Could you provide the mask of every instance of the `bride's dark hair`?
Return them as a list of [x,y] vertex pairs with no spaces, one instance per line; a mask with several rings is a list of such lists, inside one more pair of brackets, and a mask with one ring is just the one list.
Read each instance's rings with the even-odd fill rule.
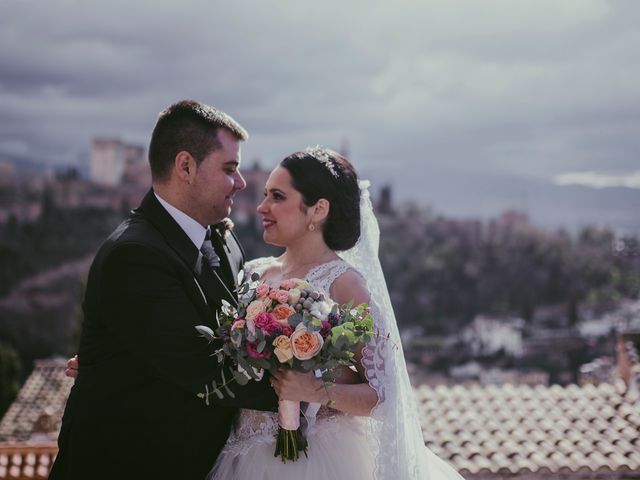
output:
[[360,194],[357,174],[352,164],[344,157],[333,150],[316,147],[291,154],[279,164],[288,171],[292,178],[293,187],[302,195],[304,204],[311,207],[321,198],[328,200],[330,204],[329,213],[322,227],[323,238],[328,247],[333,250],[340,251],[352,248],[356,243],[360,235]]

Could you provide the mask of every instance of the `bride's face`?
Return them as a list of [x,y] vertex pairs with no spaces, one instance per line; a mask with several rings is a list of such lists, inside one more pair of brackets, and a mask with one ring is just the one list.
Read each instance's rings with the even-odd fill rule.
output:
[[291,175],[284,167],[277,167],[268,178],[265,188],[265,197],[263,201],[256,209],[261,216],[264,230],[263,239],[269,244],[286,247],[308,234],[308,226],[311,222],[310,209],[304,205],[302,195],[293,187]]

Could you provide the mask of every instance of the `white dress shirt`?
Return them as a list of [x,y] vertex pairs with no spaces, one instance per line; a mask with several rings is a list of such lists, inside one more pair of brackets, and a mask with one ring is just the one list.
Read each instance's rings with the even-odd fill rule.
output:
[[[154,194],[160,203],[171,216],[178,224],[191,240],[199,251],[199,262],[202,257],[202,253],[200,250],[205,239],[207,229],[205,228],[195,220],[180,210],[170,204],[163,199],[154,191]],[[205,304],[209,304],[203,290],[195,276],[194,281],[200,292],[205,303]]]
[[192,241],[198,250],[201,248],[206,236],[207,229],[198,222],[180,210],[173,206],[163,199],[154,191],[154,194],[160,203]]

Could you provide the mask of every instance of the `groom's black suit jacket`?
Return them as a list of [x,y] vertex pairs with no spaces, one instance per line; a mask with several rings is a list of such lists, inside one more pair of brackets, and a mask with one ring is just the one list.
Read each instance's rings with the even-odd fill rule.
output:
[[226,441],[237,409],[241,407],[269,410],[276,409],[277,399],[267,382],[251,382],[246,386],[231,385],[236,399],[211,397],[209,407],[196,395],[215,379],[220,384],[220,365],[211,353],[219,346],[200,337],[194,327],[203,324],[216,329],[215,313],[224,298],[231,303],[235,301],[232,282],[243,262],[242,250],[232,234],[227,234],[227,245],[216,238],[222,265],[217,276],[206,263],[198,265],[199,252],[190,239],[150,191],[140,206],[117,228],[100,249],[91,267],[83,308],[85,314],[79,351],[80,369],[65,410],[59,440],[59,453],[50,476],[51,480],[142,479],[203,479]]

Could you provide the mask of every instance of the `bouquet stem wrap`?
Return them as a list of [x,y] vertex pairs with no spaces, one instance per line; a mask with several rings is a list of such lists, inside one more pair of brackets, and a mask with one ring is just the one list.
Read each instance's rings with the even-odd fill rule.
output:
[[300,429],[300,401],[279,400],[278,419],[279,426],[276,441],[276,448],[273,456],[279,456],[285,464],[287,460],[294,461],[298,460],[301,450],[307,456],[307,442]]

